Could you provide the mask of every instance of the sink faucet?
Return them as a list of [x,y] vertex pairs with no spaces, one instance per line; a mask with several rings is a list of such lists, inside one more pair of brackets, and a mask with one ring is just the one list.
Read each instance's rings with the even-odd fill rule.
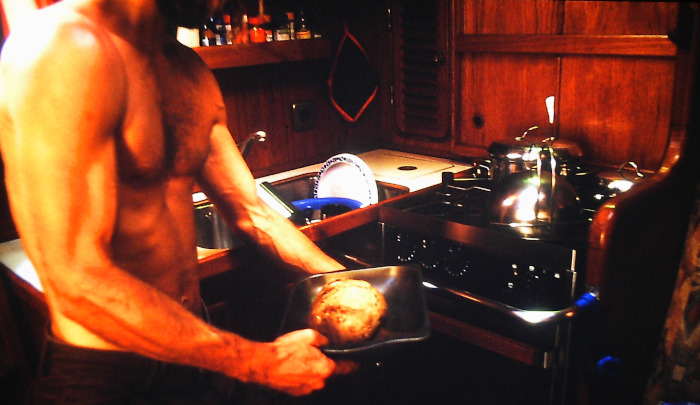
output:
[[249,154],[252,147],[255,142],[264,142],[266,139],[266,131],[257,131],[249,136],[247,139],[241,142],[237,143],[237,146],[240,151],[241,155],[245,158]]

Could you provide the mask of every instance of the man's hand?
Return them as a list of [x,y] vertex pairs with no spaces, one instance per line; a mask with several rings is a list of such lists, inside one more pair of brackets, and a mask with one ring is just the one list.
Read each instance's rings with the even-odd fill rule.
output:
[[265,344],[265,349],[251,360],[251,366],[252,382],[257,383],[296,396],[306,395],[325,386],[325,380],[336,370],[336,363],[325,356],[318,348],[328,343],[327,339],[316,331],[309,329],[305,329],[291,332],[277,338],[274,342]]

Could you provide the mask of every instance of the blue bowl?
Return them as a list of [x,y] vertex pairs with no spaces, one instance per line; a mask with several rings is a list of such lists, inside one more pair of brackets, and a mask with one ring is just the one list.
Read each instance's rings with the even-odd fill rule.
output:
[[300,210],[310,209],[314,210],[321,210],[325,207],[331,205],[339,205],[344,206],[352,210],[362,207],[362,202],[353,199],[336,197],[325,197],[323,198],[313,198],[293,201],[293,204]]

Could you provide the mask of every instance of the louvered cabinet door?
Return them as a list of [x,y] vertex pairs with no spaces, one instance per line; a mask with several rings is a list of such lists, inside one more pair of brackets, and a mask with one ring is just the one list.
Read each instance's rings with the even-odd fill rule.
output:
[[450,1],[426,0],[393,0],[391,9],[394,71],[392,99],[396,125],[401,135],[425,137],[435,139],[444,138],[450,134],[452,110],[448,42],[450,27],[448,10]]

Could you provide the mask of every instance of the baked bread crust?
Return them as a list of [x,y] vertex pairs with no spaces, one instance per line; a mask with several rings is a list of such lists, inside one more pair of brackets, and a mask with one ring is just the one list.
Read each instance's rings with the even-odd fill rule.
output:
[[363,280],[349,279],[342,279],[330,282],[325,285],[314,300],[307,318],[307,325],[323,334],[334,344],[349,344],[361,342],[371,338],[378,329],[386,314],[387,304],[383,294],[368,282]]

